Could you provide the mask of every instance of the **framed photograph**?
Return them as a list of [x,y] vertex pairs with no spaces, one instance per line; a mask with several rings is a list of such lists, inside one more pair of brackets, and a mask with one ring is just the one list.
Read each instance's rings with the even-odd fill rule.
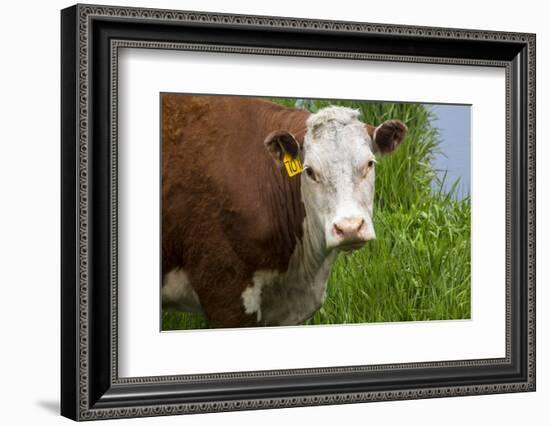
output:
[[535,34],[531,34],[87,5],[76,5],[61,11],[62,93],[62,156],[61,414],[72,419],[83,420],[535,391]]

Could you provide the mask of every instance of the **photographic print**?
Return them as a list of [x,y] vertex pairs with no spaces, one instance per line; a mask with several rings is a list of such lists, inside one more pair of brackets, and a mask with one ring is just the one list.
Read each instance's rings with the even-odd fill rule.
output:
[[61,187],[61,414],[75,420],[152,416],[536,391],[535,304],[535,199],[536,35],[526,33],[122,7],[77,4],[61,11]]
[[471,302],[470,183],[470,105],[406,103],[328,99],[279,98],[161,93],[161,263],[161,331],[268,326],[335,325],[342,324],[469,319]]

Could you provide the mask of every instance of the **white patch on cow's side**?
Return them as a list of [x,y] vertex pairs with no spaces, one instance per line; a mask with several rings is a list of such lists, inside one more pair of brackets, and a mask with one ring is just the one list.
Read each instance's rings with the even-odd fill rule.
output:
[[338,254],[334,251],[328,254],[324,248],[324,234],[313,228],[306,217],[303,224],[304,232],[302,240],[297,244],[290,260],[288,270],[284,272],[261,270],[255,272],[253,279],[253,285],[247,288],[242,294],[243,304],[247,313],[257,313],[257,322],[266,325],[292,325],[301,324],[312,316],[325,300],[327,283],[331,266]]
[[175,268],[164,275],[162,290],[162,304],[168,306],[172,306],[183,311],[201,313],[202,311],[199,299],[191,285],[187,274],[182,268]]
[[279,273],[276,271],[264,270],[260,270],[255,272],[252,279],[253,285],[246,288],[241,295],[246,314],[252,314],[256,313],[257,317],[257,322],[260,322],[262,318],[262,290],[264,286],[273,284],[276,280]]

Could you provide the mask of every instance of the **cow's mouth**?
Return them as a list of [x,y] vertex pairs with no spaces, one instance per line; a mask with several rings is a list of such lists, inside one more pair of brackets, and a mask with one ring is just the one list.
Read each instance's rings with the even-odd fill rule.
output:
[[346,253],[349,253],[359,249],[363,247],[366,243],[366,241],[357,241],[355,242],[345,243],[340,245],[336,247],[337,249]]

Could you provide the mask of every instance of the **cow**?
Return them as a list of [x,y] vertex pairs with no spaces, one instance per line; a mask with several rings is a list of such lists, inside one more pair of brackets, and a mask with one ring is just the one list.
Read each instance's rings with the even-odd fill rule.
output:
[[[377,126],[361,123],[358,110],[337,106],[328,106],[314,113],[255,98],[232,96],[201,96],[161,94],[162,144],[162,281],[161,294],[163,308],[202,313],[207,319],[210,327],[280,326],[301,324],[312,316],[324,303],[330,269],[339,253],[355,250],[376,237],[372,216],[374,195],[376,154],[389,154],[395,150],[407,134],[407,127],[400,120],[388,120]],[[294,176],[285,166],[285,161],[293,164]]]

